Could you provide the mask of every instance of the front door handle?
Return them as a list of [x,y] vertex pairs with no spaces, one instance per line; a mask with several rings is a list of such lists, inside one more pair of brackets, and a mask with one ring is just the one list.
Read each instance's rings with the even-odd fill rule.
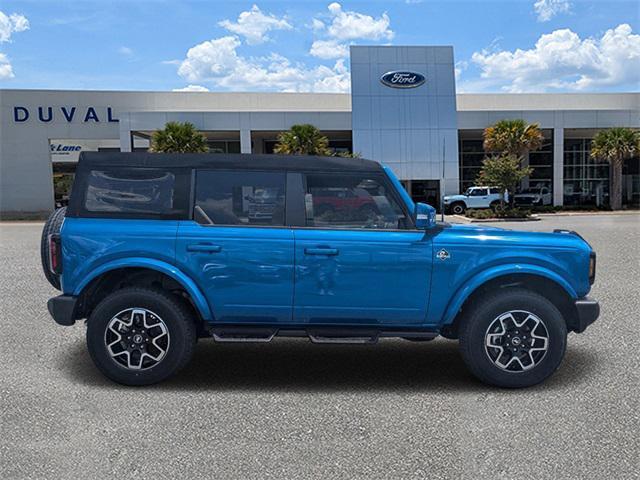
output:
[[307,255],[320,255],[333,256],[338,255],[339,251],[338,249],[334,248],[305,248],[303,252]]
[[191,244],[186,247],[187,251],[192,252],[198,252],[215,253],[219,252],[223,249],[220,245],[208,244]]

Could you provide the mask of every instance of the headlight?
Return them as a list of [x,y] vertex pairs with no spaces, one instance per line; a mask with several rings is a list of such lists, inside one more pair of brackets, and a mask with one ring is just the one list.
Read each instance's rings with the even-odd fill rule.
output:
[[593,284],[595,280],[596,270],[596,253],[592,251],[590,254],[589,269],[589,281],[591,285]]

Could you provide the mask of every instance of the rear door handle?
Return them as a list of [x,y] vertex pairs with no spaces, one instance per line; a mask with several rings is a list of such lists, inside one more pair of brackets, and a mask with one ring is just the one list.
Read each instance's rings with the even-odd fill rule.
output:
[[334,248],[305,248],[303,252],[307,255],[320,255],[333,256],[338,255],[339,251],[338,249]]
[[222,247],[218,245],[208,244],[191,244],[186,247],[187,251],[194,252],[199,252],[216,253],[221,251]]

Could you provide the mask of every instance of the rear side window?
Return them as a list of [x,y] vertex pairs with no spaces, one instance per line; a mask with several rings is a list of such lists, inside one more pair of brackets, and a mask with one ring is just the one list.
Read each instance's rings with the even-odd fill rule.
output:
[[195,206],[201,208],[214,225],[250,225],[283,226],[285,221],[285,172],[275,172],[237,171],[236,172],[207,170],[199,170],[196,177],[196,199]]
[[98,168],[84,172],[76,176],[76,181],[70,202],[70,216],[151,219],[171,219],[186,218],[188,214],[189,190],[189,171],[184,169],[159,169],[123,167],[121,168]]
[[491,188],[490,190],[490,194],[500,194],[500,189],[498,188]]

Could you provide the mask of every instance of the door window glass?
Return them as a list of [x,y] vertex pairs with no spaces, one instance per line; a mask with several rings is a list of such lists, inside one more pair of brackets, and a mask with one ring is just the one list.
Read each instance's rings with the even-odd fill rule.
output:
[[477,188],[475,189],[471,189],[469,195],[470,196],[482,196],[486,195],[486,189]]
[[201,208],[214,225],[261,225],[284,226],[285,184],[285,173],[240,171],[232,172],[211,170],[197,172],[196,185],[196,206]]
[[408,220],[402,209],[380,177],[376,176],[342,175],[315,175],[311,174],[306,176],[306,192],[305,199],[306,221],[307,226],[326,228],[347,228],[392,229],[407,228]]

